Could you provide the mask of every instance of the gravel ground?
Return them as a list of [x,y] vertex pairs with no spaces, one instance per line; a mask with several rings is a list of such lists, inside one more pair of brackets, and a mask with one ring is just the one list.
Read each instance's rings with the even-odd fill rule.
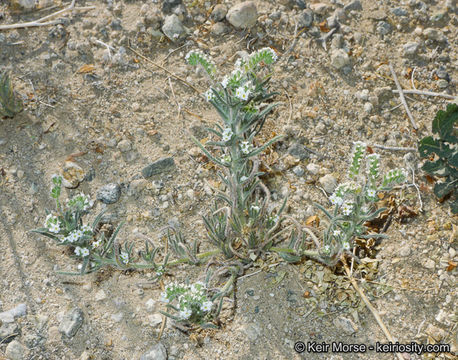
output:
[[[115,224],[126,220],[119,239],[141,245],[146,237],[164,247],[160,229],[169,224],[180,227],[187,238],[201,240],[201,250],[210,249],[201,217],[209,212],[218,176],[189,137],[206,138],[205,128],[218,122],[216,111],[180,77],[202,93],[210,86],[202,73],[184,64],[187,51],[198,48],[213,57],[223,74],[232,70],[236,57],[269,45],[279,56],[271,82],[281,104],[268,119],[260,137],[267,140],[279,133],[286,137],[261,156],[271,170],[265,179],[277,206],[288,196],[287,212],[302,224],[319,213],[313,202],[329,207],[327,197],[338,182],[346,180],[347,156],[355,140],[363,141],[382,155],[382,163],[386,170],[400,165],[412,170],[422,200],[413,186],[397,189],[384,202],[392,208],[392,221],[386,232],[389,238],[367,250],[364,263],[353,273],[394,337],[399,343],[449,344],[452,352],[435,354],[401,354],[406,359],[454,359],[458,352],[457,275],[457,216],[452,216],[446,203],[438,203],[422,170],[418,152],[377,149],[377,144],[386,147],[415,147],[419,139],[431,134],[431,120],[457,93],[457,1],[334,0],[327,2],[292,0],[241,2],[234,1],[138,0],[75,1],[76,10],[62,13],[59,24],[2,30],[3,25],[29,22],[66,8],[59,0],[13,0],[0,2],[0,70],[10,70],[16,92],[23,98],[26,110],[12,118],[0,118],[0,358],[15,359],[316,359],[393,359],[393,353],[295,353],[296,341],[374,345],[389,342],[340,269],[330,269],[309,260],[292,266],[273,259],[256,264],[237,283],[236,308],[230,298],[224,303],[221,329],[184,333],[168,322],[158,341],[162,321],[159,284],[151,282],[152,271],[124,272],[108,269],[82,277],[58,275],[55,270],[75,271],[77,264],[61,246],[28,231],[43,224],[46,209],[54,208],[49,193],[51,175],[66,170],[76,188],[64,190],[64,197],[83,192],[95,199],[93,214],[107,208],[105,221]],[[403,88],[439,92],[450,98],[405,94],[415,126],[400,103],[389,62]],[[204,278],[205,267],[181,266],[164,281]]]

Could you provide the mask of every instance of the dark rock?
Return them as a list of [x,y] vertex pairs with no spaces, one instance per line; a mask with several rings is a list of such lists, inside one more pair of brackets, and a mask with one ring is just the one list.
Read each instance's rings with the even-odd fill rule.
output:
[[174,9],[178,6],[182,4],[182,0],[163,0],[162,5],[162,11],[164,14],[168,14],[172,13]]
[[84,318],[84,314],[82,310],[78,308],[74,308],[69,312],[65,315],[59,327],[59,332],[69,338],[73,337],[81,326],[83,322]]
[[405,9],[401,7],[398,7],[391,9],[391,12],[395,15],[400,17],[401,16],[408,16],[408,11]]
[[304,10],[304,11],[297,15],[296,20],[297,18],[298,27],[301,28],[305,27],[309,27],[312,25],[314,17],[313,11],[309,9]]
[[307,151],[304,146],[298,143],[295,143],[291,145],[288,150],[288,153],[294,157],[299,158],[297,159],[303,160],[309,157],[309,153]]
[[344,10],[347,11],[353,11],[351,10],[359,11],[363,9],[362,5],[360,0],[355,0],[344,6]]
[[211,19],[216,22],[219,22],[225,19],[228,9],[227,11],[227,7],[223,4],[217,4],[214,8],[211,14]]
[[115,183],[111,183],[104,186],[97,191],[97,200],[98,200],[106,204],[112,204],[118,201],[121,193],[121,190],[119,185]]
[[171,170],[176,166],[172,157],[167,157],[169,158],[162,158],[143,168],[142,173],[143,177],[148,178],[154,175],[157,175]]

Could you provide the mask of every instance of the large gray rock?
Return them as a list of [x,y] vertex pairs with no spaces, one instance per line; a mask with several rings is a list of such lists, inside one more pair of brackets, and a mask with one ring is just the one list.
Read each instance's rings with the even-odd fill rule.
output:
[[256,23],[258,15],[256,6],[253,1],[248,1],[237,4],[230,8],[226,16],[226,18],[229,22],[232,25],[236,28],[240,29],[253,27]]
[[335,68],[339,70],[346,66],[350,65],[350,59],[348,55],[344,50],[340,49],[336,49],[332,51],[331,56],[331,65]]
[[27,314],[27,306],[24,302],[11,309],[0,313],[0,323],[10,323],[14,322],[15,318],[23,316]]
[[7,343],[14,339],[14,337],[18,335],[18,326],[17,324],[13,322],[10,323],[6,322],[2,322],[0,326],[0,343]]
[[145,167],[142,171],[142,175],[146,178],[166,172],[172,170],[175,166],[175,164],[173,158],[169,157],[168,158],[164,158],[160,159]]
[[15,340],[14,340],[6,346],[5,354],[9,360],[22,360],[26,357],[24,357],[25,348],[19,341]]
[[186,32],[186,31],[183,25],[177,15],[173,14],[166,17],[164,23],[162,27],[162,31],[170,40],[174,42],[179,40],[183,38],[185,36]]
[[167,360],[168,356],[167,355],[167,351],[165,347],[162,343],[157,343],[145,353],[140,357],[140,360]]
[[78,308],[74,308],[64,316],[59,327],[59,332],[69,338],[73,337],[81,326],[83,322],[84,318],[84,314],[82,310]]

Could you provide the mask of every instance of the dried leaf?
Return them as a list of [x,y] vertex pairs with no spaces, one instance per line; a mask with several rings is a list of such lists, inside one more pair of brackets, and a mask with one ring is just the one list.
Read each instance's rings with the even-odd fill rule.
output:
[[78,73],[82,74],[93,73],[95,70],[95,66],[92,64],[86,64],[82,66],[81,66],[77,72]]
[[329,26],[328,28],[327,21],[326,20],[322,21],[322,22],[318,24],[320,28],[320,31],[326,33],[330,31]]
[[316,215],[312,215],[314,216],[310,216],[306,221],[306,225],[308,226],[312,226],[318,228],[320,223],[320,220],[318,216]]
[[450,260],[449,259],[448,264],[449,264],[446,270],[448,272],[452,271],[457,267],[457,263],[454,262]]

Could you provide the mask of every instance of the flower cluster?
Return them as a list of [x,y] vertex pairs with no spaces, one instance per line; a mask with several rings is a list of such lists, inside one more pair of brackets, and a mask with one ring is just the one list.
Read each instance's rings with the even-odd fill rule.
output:
[[227,142],[231,140],[233,135],[234,135],[233,130],[232,132],[231,128],[225,128],[222,134],[222,140],[223,142]]
[[81,257],[85,257],[89,256],[90,252],[88,248],[84,248],[77,246],[76,246],[74,251],[77,256]]
[[389,188],[396,184],[400,183],[406,180],[407,178],[407,174],[405,170],[403,169],[394,169],[392,170],[391,170],[384,176],[382,184],[382,188]]
[[211,57],[203,53],[202,51],[198,50],[190,50],[185,57],[186,61],[191,65],[201,65],[207,73],[209,75],[212,77],[215,73],[216,72],[216,68],[215,64],[211,58]]
[[215,95],[212,88],[211,88],[205,92],[204,95],[205,97],[208,102],[214,99],[215,97]]
[[251,152],[253,148],[252,144],[248,141],[242,141],[240,145],[241,152],[246,155],[247,155]]
[[[206,285],[202,282],[197,282],[191,285],[187,284],[179,284],[175,282],[166,286],[165,290],[161,295],[161,301],[167,304],[168,307],[178,311],[178,318],[183,321],[187,320],[195,322],[199,322],[203,320],[203,318],[211,312],[213,304],[208,298]],[[171,304],[175,302],[175,306]]]
[[367,145],[363,142],[357,141],[358,142],[354,142],[354,145],[352,153],[352,162],[349,169],[349,178],[352,179],[356,178],[359,174],[359,172],[361,165],[362,160],[365,154]]
[[92,207],[93,205],[93,201],[86,195],[82,193],[81,193],[68,200],[67,198],[67,207],[72,210],[75,211],[82,211],[82,212],[86,211]]
[[128,265],[129,259],[129,254],[130,253],[123,251],[122,250],[119,256],[121,260],[122,263],[126,265],[127,263]]
[[61,223],[58,218],[57,216],[53,216],[52,214],[48,214],[45,220],[44,226],[49,230],[49,232],[57,234],[60,232],[61,228]]

